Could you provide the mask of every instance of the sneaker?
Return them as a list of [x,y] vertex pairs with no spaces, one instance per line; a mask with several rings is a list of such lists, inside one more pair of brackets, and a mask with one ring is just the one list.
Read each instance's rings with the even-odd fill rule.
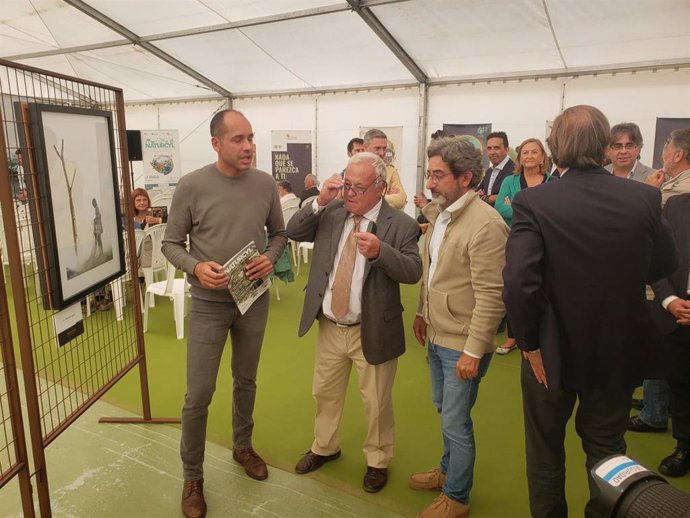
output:
[[470,508],[469,504],[464,504],[450,499],[445,493],[441,493],[427,508],[418,515],[418,518],[468,518],[470,514]]

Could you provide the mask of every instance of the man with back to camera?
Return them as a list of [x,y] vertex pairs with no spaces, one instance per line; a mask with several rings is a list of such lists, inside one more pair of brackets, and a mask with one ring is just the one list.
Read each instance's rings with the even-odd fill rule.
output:
[[399,283],[414,284],[419,280],[422,269],[417,243],[418,227],[415,221],[403,212],[391,208],[383,198],[386,188],[386,168],[382,159],[371,153],[363,152],[350,157],[344,178],[337,174],[325,181],[319,197],[299,211],[288,223],[288,237],[296,241],[314,243],[314,252],[298,334],[303,337],[316,319],[319,323],[312,392],[316,402],[314,440],[310,449],[297,463],[295,470],[299,475],[309,473],[340,456],[338,430],[352,364],[356,368],[367,424],[367,433],[363,449],[367,464],[363,485],[366,492],[379,492],[387,482],[387,469],[393,454],[394,424],[392,388],[397,367],[397,358],[405,352],[405,341]]
[[601,167],[608,146],[609,126],[606,116],[593,106],[579,105],[567,109],[557,117],[547,141],[559,167],[566,168],[559,181],[519,192],[513,200],[513,224],[506,248],[504,302],[522,355],[521,378],[525,427],[527,475],[531,515],[535,518],[567,518],[568,508],[565,496],[565,430],[577,399],[579,403],[574,422],[585,452],[590,494],[584,514],[588,518],[606,516],[598,501],[598,489],[589,472],[594,465],[609,455],[626,453],[625,435],[634,387],[641,383],[647,362],[654,356],[654,329],[646,302],[645,285],[671,273],[676,266],[674,244],[668,228],[662,223],[660,194],[646,185],[617,178]]
[[[398,209],[403,209],[406,203],[406,193],[402,184],[396,167],[392,164],[386,166],[386,186],[385,201],[392,207]],[[386,134],[382,131],[378,129],[369,129],[363,137],[364,147],[366,151],[376,154],[383,160],[385,156],[388,145],[388,140]]]
[[508,138],[505,132],[499,131],[490,133],[487,137],[486,143],[488,156],[491,166],[487,169],[481,182],[477,188],[481,198],[492,206],[494,205],[503,180],[513,174],[515,165],[512,159],[508,156],[509,146]]
[[[229,330],[232,346],[233,406],[232,415],[233,437],[233,458],[243,466],[247,475],[256,480],[265,480],[268,475],[266,464],[252,448],[253,413],[256,391],[256,375],[268,313],[269,299],[266,291],[242,316],[228,291],[228,279],[221,266],[252,240],[261,254],[246,265],[244,274],[251,280],[265,278],[273,271],[273,265],[280,257],[287,243],[278,193],[273,177],[251,167],[253,152],[253,130],[248,120],[237,110],[222,110],[214,115],[210,123],[211,143],[217,154],[217,161],[182,177],[175,190],[161,250],[171,263],[188,274],[192,296],[187,354],[187,389],[182,414],[181,454],[184,480],[181,510],[187,518],[205,517],[206,505],[203,493],[203,466],[208,408],[214,392],[221,357]],[[268,242],[265,246],[265,227],[268,233]],[[189,253],[185,247],[189,235]]]
[[470,492],[472,488],[475,448],[471,411],[476,399],[480,382],[487,370],[494,350],[495,330],[505,313],[501,296],[503,284],[501,276],[508,229],[500,215],[480,199],[475,189],[482,175],[481,152],[463,138],[445,137],[432,141],[427,151],[429,157],[426,187],[432,192],[433,202],[425,206],[423,213],[430,222],[423,257],[424,268],[417,311],[413,327],[418,343],[428,347],[433,402],[441,417],[443,451],[439,467],[412,475],[409,482],[410,488],[418,490],[441,490],[440,495],[418,516],[424,518],[467,518],[470,513]]
[[643,182],[649,174],[653,172],[653,169],[641,163],[639,160],[640,153],[643,146],[643,139],[638,125],[630,122],[618,124],[611,128],[609,143],[607,150],[607,156],[611,163],[604,168],[614,175],[623,178],[631,179],[639,182]]

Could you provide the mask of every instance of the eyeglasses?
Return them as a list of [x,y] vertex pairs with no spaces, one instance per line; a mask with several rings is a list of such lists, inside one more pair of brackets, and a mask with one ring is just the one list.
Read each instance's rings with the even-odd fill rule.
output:
[[344,194],[345,193],[350,190],[356,195],[362,195],[369,190],[368,189],[377,184],[378,184],[380,179],[376,179],[368,186],[364,188],[354,186],[350,184],[342,184],[341,188]]
[[638,146],[637,144],[630,142],[628,142],[624,144],[622,143],[615,143],[610,145],[611,148],[615,150],[623,150],[621,149],[631,150],[637,148]]
[[427,181],[431,181],[432,183],[436,184],[441,181],[442,178],[451,174],[453,174],[452,172],[441,174],[433,174],[428,171],[427,171],[424,176]]

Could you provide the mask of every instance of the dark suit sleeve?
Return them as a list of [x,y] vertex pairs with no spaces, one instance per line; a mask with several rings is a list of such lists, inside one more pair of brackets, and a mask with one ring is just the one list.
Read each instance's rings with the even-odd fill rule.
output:
[[419,228],[415,221],[405,215],[401,214],[398,220],[403,220],[404,226],[402,233],[402,240],[399,246],[393,246],[381,240],[379,257],[371,263],[372,268],[377,268],[384,271],[386,275],[394,281],[399,283],[412,284],[416,283],[421,277],[422,273],[422,263],[417,242]]
[[[670,230],[671,223],[675,223],[674,228],[679,233],[686,232],[686,234],[676,235],[679,239],[673,243],[673,255],[686,265],[688,261],[687,256],[687,251],[682,249],[688,246],[688,239],[682,239],[690,234],[690,229],[688,229],[688,216],[690,213],[690,194],[672,197],[667,203],[663,210],[663,215],[662,224],[667,228],[673,240],[673,231]],[[656,299],[660,302],[670,296],[678,296],[685,297],[685,293],[678,293],[674,285],[673,280],[670,275],[658,280],[652,284]],[[681,274],[681,287],[687,282],[687,270],[683,270]],[[654,257],[664,252],[661,251],[657,252],[655,243]],[[675,267],[683,269],[682,264]],[[683,211],[683,207],[688,207],[684,210]]]
[[504,284],[503,298],[514,335],[520,348],[524,350],[534,350],[539,348],[539,322],[547,303],[543,287],[543,277],[541,263],[544,253],[542,235],[537,222],[524,197],[524,192],[519,192],[512,201],[513,216],[511,232],[506,245],[506,265],[503,272]]
[[[647,276],[647,282],[652,283],[670,275],[675,271],[678,266],[678,257],[672,233],[668,222],[657,214],[656,217],[656,230],[653,243],[652,258]],[[660,204],[660,194],[655,192],[655,197]]]

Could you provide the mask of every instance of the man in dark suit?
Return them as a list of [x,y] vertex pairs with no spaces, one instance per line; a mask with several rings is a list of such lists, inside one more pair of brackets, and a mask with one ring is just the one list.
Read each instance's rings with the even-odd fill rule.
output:
[[[626,452],[624,437],[634,388],[642,382],[646,361],[653,356],[653,328],[645,296],[645,285],[667,275],[675,269],[675,250],[669,230],[661,221],[660,193],[646,185],[617,178],[602,168],[609,134],[608,119],[597,109],[590,106],[574,106],[557,116],[548,143],[560,167],[567,168],[559,181],[519,192],[513,200],[513,224],[506,250],[504,299],[511,325],[524,358],[521,375],[526,442],[526,456],[530,507],[533,518],[566,518],[568,511],[565,496],[565,452],[563,443],[566,425],[577,399],[576,430],[581,437],[588,470],[605,457]],[[597,488],[590,476],[590,499],[585,509],[585,517],[603,516],[597,502]]]
[[491,166],[486,171],[482,180],[477,188],[478,192],[484,201],[494,206],[498,192],[502,183],[505,178],[513,174],[515,165],[512,159],[508,156],[509,144],[507,134],[502,131],[489,133],[486,142],[487,152]]
[[690,468],[690,194],[680,194],[670,198],[664,208],[663,213],[671,227],[679,258],[679,266],[673,274],[653,284],[655,299],[652,309],[652,315],[659,328],[664,334],[666,347],[671,359],[669,375],[669,380],[673,435],[677,442],[674,452],[661,461],[658,471],[667,476],[676,477],[685,475]]
[[[312,391],[316,401],[315,436],[311,449],[297,462],[295,471],[300,474],[311,472],[340,456],[338,430],[352,364],[356,368],[367,421],[367,434],[364,445],[367,468],[364,479],[364,490],[374,493],[383,488],[387,480],[387,467],[393,452],[394,432],[392,390],[398,358],[406,350],[399,283],[415,284],[421,276],[422,266],[417,243],[418,225],[411,217],[390,207],[383,197],[386,190],[386,166],[382,159],[372,153],[362,152],[350,158],[344,177],[334,175],[325,181],[319,196],[300,210],[288,223],[288,238],[302,242],[314,242],[314,252],[299,329],[299,336],[306,334],[315,320],[319,322],[314,378]],[[342,200],[336,197],[342,191]]]
[[316,176],[310,173],[305,176],[304,181],[304,190],[300,197],[300,202],[299,206],[301,207],[304,201],[308,199],[313,198],[319,194],[318,183]]

